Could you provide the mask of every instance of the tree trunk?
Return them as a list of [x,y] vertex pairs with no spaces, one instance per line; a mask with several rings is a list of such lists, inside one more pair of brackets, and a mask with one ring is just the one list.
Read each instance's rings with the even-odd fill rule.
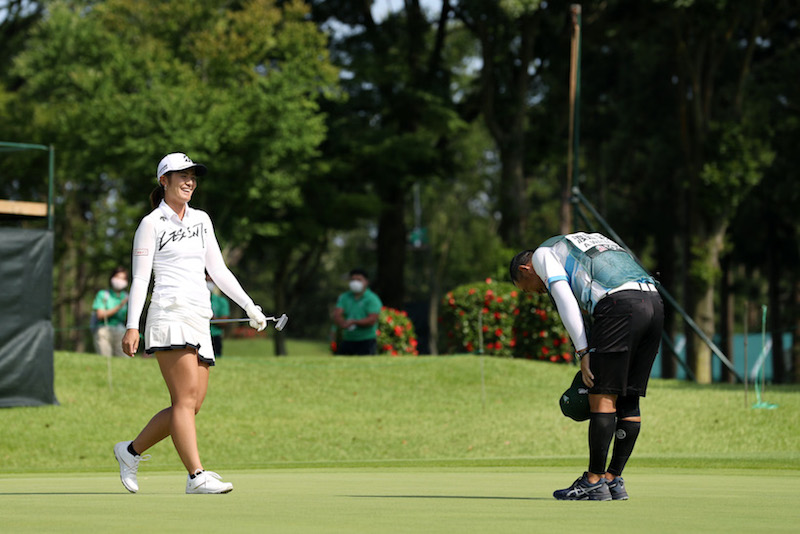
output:
[[57,338],[56,347],[62,350],[74,350],[74,330],[72,330],[74,315],[71,316],[74,290],[74,280],[70,281],[73,277],[77,260],[78,248],[74,238],[76,232],[74,226],[70,221],[74,221],[76,216],[69,206],[73,204],[68,198],[64,205],[66,211],[63,224],[58,234],[64,251],[58,263],[57,297],[55,305],[57,309],[58,323],[57,327],[61,330]]
[[[735,319],[734,308],[734,297],[731,287],[733,283],[733,274],[730,263],[730,256],[726,255],[721,262],[722,274],[721,278],[720,313],[720,331],[721,341],[720,348],[733,364],[735,363],[733,345],[734,323]],[[724,364],[721,371],[721,382],[735,383],[735,376]]]
[[431,285],[431,292],[429,298],[429,311],[428,315],[429,337],[428,352],[433,356],[438,355],[438,324],[439,304],[441,297],[439,284],[436,283]]
[[84,318],[85,288],[86,288],[87,266],[84,260],[82,262],[83,257],[77,259],[78,263],[75,273],[75,279],[74,283],[75,293],[75,297],[72,306],[73,311],[72,315],[75,326],[73,340],[73,344],[75,352],[85,352],[86,346],[86,339],[84,327],[87,322]]
[[[661,349],[661,378],[666,379],[673,379],[676,377],[677,365],[675,359],[678,355],[673,354],[672,350],[662,342]],[[665,312],[664,331],[674,346],[675,320],[675,314],[671,308],[665,308]]]
[[[690,284],[693,290],[689,300],[692,304],[690,308],[694,320],[698,326],[709,338],[713,338],[714,330],[714,274],[719,272],[719,256],[723,246],[726,225],[722,225],[709,232],[709,237],[703,237],[701,232],[694,242],[691,261],[694,274]],[[703,384],[711,383],[713,377],[711,363],[712,353],[710,347],[696,334],[692,332],[691,339],[687,338],[687,349],[691,340],[692,356],[692,368],[698,383]]]
[[[661,232],[656,235],[657,243],[657,267],[654,273],[655,277],[670,293],[675,294],[675,289],[679,279],[673,267],[676,262],[675,240],[673,234]],[[662,341],[661,350],[661,378],[670,379],[675,378],[677,365],[672,351]],[[664,331],[674,345],[674,335],[677,331],[676,322],[676,315],[672,307],[664,299],[665,305]]]
[[439,329],[438,331],[439,307],[442,296],[442,282],[449,257],[449,253],[452,240],[452,232],[447,232],[447,234],[442,236],[438,241],[438,254],[432,252],[431,271],[431,289],[429,301],[429,349],[431,355],[438,355]]
[[405,195],[402,187],[387,185],[383,195],[383,208],[380,213],[377,243],[377,274],[374,288],[385,306],[403,310],[405,295],[404,270],[406,254]]
[[[65,332],[64,328],[67,323],[67,315],[66,296],[67,292],[66,285],[66,270],[63,260],[58,267],[56,279],[56,300],[54,314],[57,318],[55,342],[55,346],[57,350],[63,350],[65,347]],[[61,239],[68,240],[66,233],[61,233]]]
[[523,167],[524,152],[522,138],[523,134],[521,131],[518,136],[513,136],[508,143],[500,146],[500,157],[502,166],[499,196],[502,216],[498,231],[505,244],[521,246],[527,223],[528,206]]
[[[481,110],[485,123],[500,153],[501,167],[500,190],[498,196],[498,208],[502,215],[498,232],[505,244],[514,248],[521,247],[529,210],[524,175],[525,136],[529,104],[528,100],[530,78],[529,67],[534,58],[534,47],[541,15],[538,10],[533,14],[524,15],[518,20],[520,31],[518,42],[507,49],[500,30],[482,21],[477,24],[476,36],[480,39],[483,63],[481,73],[482,95]],[[511,69],[497,69],[497,61],[514,65]],[[509,55],[509,50],[515,50],[516,55]]]
[[[712,368],[711,363],[712,353],[710,348],[700,337],[693,333],[692,338],[693,355],[692,369],[695,375],[697,383],[704,384],[708,384],[712,382]],[[706,289],[702,296],[695,304],[692,315],[699,328],[709,337],[713,335],[714,327],[714,309],[713,305],[714,295],[713,286]]]
[[[681,280],[683,307],[686,312],[690,313],[692,309],[691,304],[694,293],[689,272],[689,264],[691,257],[691,238],[687,228],[682,235],[683,262],[679,267]],[[691,328],[687,321],[681,321],[685,342],[685,363],[690,369],[694,370],[696,366],[695,359],[694,341],[695,337]]]
[[[798,335],[800,332],[800,313],[796,313],[794,322],[795,326],[793,330],[791,351],[792,355],[792,361],[793,373],[792,377],[794,383],[800,383],[800,340],[798,340]],[[800,309],[800,280],[795,280],[793,287],[793,295],[794,309],[796,310]]]

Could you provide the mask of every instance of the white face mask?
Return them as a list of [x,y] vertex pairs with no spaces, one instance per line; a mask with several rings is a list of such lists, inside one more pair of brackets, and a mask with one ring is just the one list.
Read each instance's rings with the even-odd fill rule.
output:
[[127,288],[128,285],[126,280],[125,280],[118,278],[112,278],[110,281],[111,287],[116,291],[121,291]]
[[207,281],[206,284],[209,291],[214,291],[215,287],[216,287],[213,281]]
[[364,283],[359,280],[350,280],[349,285],[350,290],[354,293],[358,294],[364,291],[365,287],[364,288]]

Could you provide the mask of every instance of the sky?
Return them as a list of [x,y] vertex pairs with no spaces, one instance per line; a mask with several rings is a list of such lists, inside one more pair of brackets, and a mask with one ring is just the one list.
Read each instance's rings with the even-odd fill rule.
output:
[[[385,18],[387,14],[402,10],[404,6],[404,0],[375,0],[372,5],[371,11],[375,20],[379,23]],[[433,13],[437,14],[440,12],[441,4],[441,0],[421,0],[421,4],[423,8],[428,14]]]

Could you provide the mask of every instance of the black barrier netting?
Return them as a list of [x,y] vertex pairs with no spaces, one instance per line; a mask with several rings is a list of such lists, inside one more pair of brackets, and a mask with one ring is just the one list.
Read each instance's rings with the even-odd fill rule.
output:
[[36,406],[58,403],[54,391],[53,346],[53,330],[51,321],[52,295],[53,235],[52,231],[9,228],[0,228],[0,407],[25,406]]

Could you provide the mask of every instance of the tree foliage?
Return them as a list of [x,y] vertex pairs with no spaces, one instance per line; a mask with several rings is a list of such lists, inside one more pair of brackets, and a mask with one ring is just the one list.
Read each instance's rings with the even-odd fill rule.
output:
[[[83,313],[78,304],[116,262],[126,263],[132,230],[147,209],[145,197],[154,184],[154,165],[166,151],[181,150],[210,165],[211,176],[201,183],[194,203],[211,213],[227,255],[258,300],[307,318],[297,333],[324,336],[329,304],[347,270],[359,264],[375,274],[372,285],[391,308],[428,300],[432,336],[442,296],[458,285],[500,275],[514,251],[537,245],[559,231],[559,204],[566,167],[571,23],[568,2],[529,0],[408,2],[384,4],[335,0],[166,2],[123,0],[57,0],[40,3],[13,1],[0,33],[0,71],[0,138],[56,145],[58,167],[56,317],[60,326],[70,326]],[[800,43],[800,6],[787,0],[593,0],[582,3],[579,186],[584,194],[709,335],[718,330],[719,288],[738,302],[769,299],[775,340],[800,319],[800,286],[795,282],[800,226],[793,202],[800,194],[794,178],[799,156],[793,145],[800,122],[796,56]],[[0,191],[9,198],[40,199],[42,165],[28,154],[5,158]],[[710,376],[710,353],[689,336],[689,356],[701,381]],[[800,343],[789,363],[776,340],[775,380],[782,380],[785,361],[800,369]],[[426,230],[427,242],[412,246],[407,236]],[[668,316],[668,331],[678,331],[679,323]],[[410,312],[421,340],[424,326]]]
[[[302,185],[308,178],[327,127],[317,101],[336,92],[336,71],[327,60],[326,37],[307,19],[308,9],[301,1],[286,2],[280,7],[266,0],[253,0],[233,4],[208,0],[189,4],[111,0],[104,2],[57,1],[49,5],[47,16],[32,32],[27,49],[16,58],[14,73],[25,82],[15,94],[20,135],[58,146],[59,209],[58,229],[65,249],[58,257],[64,260],[79,243],[88,244],[86,253],[58,263],[62,302],[76,303],[72,314],[79,317],[90,264],[105,262],[106,255],[114,252],[113,262],[127,263],[128,254],[106,248],[105,239],[129,243],[139,217],[146,213],[146,195],[155,184],[155,165],[166,152],[181,151],[210,166],[209,179],[200,183],[196,200],[214,217],[219,237],[228,249],[248,247],[252,241],[285,234],[290,222],[285,218],[289,210],[302,205]],[[108,207],[113,216],[91,201],[112,191],[132,208]],[[97,220],[115,224],[95,233]]]
[[382,20],[374,19],[369,2],[357,4],[335,1],[315,2],[315,16],[321,23],[347,27],[346,31],[333,32],[334,60],[352,76],[342,80],[342,86],[350,98],[329,111],[333,117],[331,133],[325,155],[335,162],[334,172],[340,182],[347,182],[345,190],[359,190],[374,195],[378,226],[375,286],[387,306],[401,308],[406,298],[403,266],[406,261],[407,226],[405,217],[413,185],[448,178],[453,156],[447,142],[465,128],[452,101],[449,84],[451,65],[447,64],[447,30],[449,7],[445,1],[440,16],[434,19],[424,12],[420,1],[412,0],[400,13],[392,13]]

